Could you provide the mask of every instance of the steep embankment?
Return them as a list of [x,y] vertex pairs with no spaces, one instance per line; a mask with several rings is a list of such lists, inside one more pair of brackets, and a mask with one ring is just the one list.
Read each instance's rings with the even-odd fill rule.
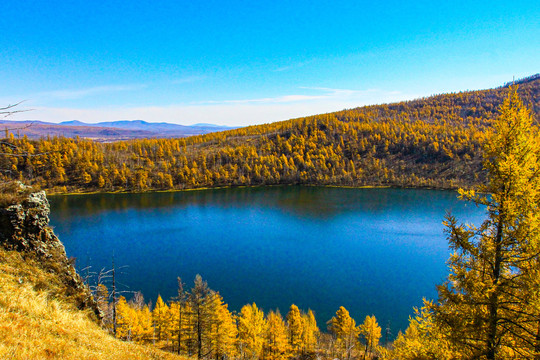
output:
[[176,359],[186,359],[148,347],[123,342],[112,337],[98,325],[99,312],[88,290],[66,257],[64,247],[48,226],[49,207],[44,191],[30,195],[24,202],[0,210],[0,359]]

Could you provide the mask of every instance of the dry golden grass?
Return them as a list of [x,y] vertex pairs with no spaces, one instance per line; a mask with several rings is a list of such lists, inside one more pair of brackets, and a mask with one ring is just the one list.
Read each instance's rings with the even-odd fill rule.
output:
[[6,207],[11,205],[20,203],[27,198],[30,193],[39,190],[38,187],[27,187],[23,185],[17,181],[9,181],[5,182],[0,179],[0,207]]
[[78,310],[74,306],[51,296],[51,286],[55,286],[54,274],[44,272],[33,260],[23,260],[19,253],[0,250],[0,359],[114,359],[169,359],[186,360],[187,358],[160,351],[152,347],[123,342],[114,338],[92,321],[88,313]]

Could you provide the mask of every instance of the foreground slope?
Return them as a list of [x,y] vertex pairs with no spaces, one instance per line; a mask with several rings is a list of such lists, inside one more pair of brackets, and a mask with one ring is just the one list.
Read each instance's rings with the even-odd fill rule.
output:
[[175,359],[186,359],[153,348],[124,342],[114,338],[101,328],[92,318],[91,313],[77,309],[73,304],[50,295],[55,291],[56,275],[44,271],[36,261],[26,259],[17,251],[0,250],[0,359]]
[[100,312],[90,293],[66,256],[64,247],[48,225],[49,206],[44,191],[27,195],[24,186],[17,196],[6,199],[6,195],[3,191],[0,197],[2,201],[18,202],[0,207],[0,359],[185,359],[155,349],[123,342],[114,338],[99,325]]

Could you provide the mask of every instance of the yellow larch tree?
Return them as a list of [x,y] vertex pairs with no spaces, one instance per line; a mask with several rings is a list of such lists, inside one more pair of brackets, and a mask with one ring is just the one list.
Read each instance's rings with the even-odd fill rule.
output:
[[219,292],[214,292],[209,302],[210,324],[210,328],[208,338],[215,359],[232,358],[236,355],[237,329],[235,319],[233,315],[228,309],[228,305],[223,300]]
[[192,313],[192,317],[193,329],[195,337],[194,339],[196,346],[198,359],[205,357],[209,351],[208,337],[212,319],[210,309],[213,292],[208,286],[207,282],[202,280],[201,276],[197,274],[194,281],[194,285],[189,296],[189,301]]
[[303,352],[308,354],[312,353],[316,351],[318,339],[320,331],[317,325],[314,313],[310,308],[306,314],[302,314],[303,326],[302,338],[303,346]]
[[449,215],[445,221],[449,241],[453,252],[449,260],[450,272],[447,282],[439,287],[439,304],[435,307],[436,317],[441,327],[445,327],[447,336],[454,346],[462,351],[461,356],[491,360],[513,358],[540,358],[540,278],[539,274],[540,252],[540,152],[539,133],[530,113],[523,104],[514,87],[500,108],[500,115],[493,123],[493,131],[487,135],[484,147],[484,168],[487,172],[487,185],[480,187],[481,193],[460,190],[461,197],[486,207],[487,218],[480,226],[460,225],[454,217]]
[[152,317],[155,334],[156,340],[160,341],[167,338],[168,334],[169,322],[169,308],[162,299],[159,294],[154,308],[152,312]]
[[289,340],[293,353],[298,354],[302,350],[303,346],[303,337],[302,339],[303,331],[303,321],[301,313],[299,309],[296,305],[292,304],[287,315],[287,321]]
[[260,357],[265,339],[266,327],[266,322],[263,311],[258,309],[255,303],[251,304],[248,304],[242,307],[238,320],[238,328],[239,348],[241,359],[256,359]]
[[452,350],[452,346],[445,338],[443,333],[434,319],[433,306],[432,302],[425,301],[424,305],[421,309],[414,308],[415,316],[409,318],[409,325],[405,333],[399,332],[393,343],[392,349],[389,356],[391,359],[410,360],[447,360],[460,358],[460,355]]
[[354,319],[350,315],[348,311],[342,306],[337,311],[335,316],[328,322],[328,329],[336,338],[336,342],[339,349],[341,350],[343,355],[346,356],[347,360],[350,360],[355,346],[356,347],[359,330]]
[[369,354],[370,358],[373,352],[373,351],[377,346],[381,337],[381,328],[378,324],[376,319],[374,315],[371,316],[367,315],[364,322],[360,327],[360,333],[365,341],[364,360]]
[[125,340],[131,341],[136,325],[137,319],[137,315],[135,310],[130,307],[126,300],[124,296],[120,296],[117,303],[116,308],[117,316],[116,337]]
[[278,310],[277,312],[271,311],[267,314],[266,320],[267,324],[263,353],[263,358],[269,360],[279,360],[288,358],[290,353],[290,346],[287,333],[288,331],[287,327],[283,318]]
[[144,305],[141,310],[137,310],[138,324],[139,329],[136,340],[140,342],[150,341],[153,336],[152,315],[148,306],[149,305]]
[[[171,332],[171,336],[173,340],[173,351],[180,353],[180,351],[182,340],[182,335],[178,335],[181,331],[182,319],[181,320],[182,311],[180,308],[180,303],[177,301],[173,301],[169,304],[170,328]],[[174,348],[176,345],[176,349]]]
[[126,301],[125,297],[121,296],[118,300],[117,305],[117,329],[116,336],[124,340],[138,342],[146,341],[152,338],[153,331],[152,324],[151,315],[148,307],[138,308],[131,303]]
[[195,314],[192,305],[190,301],[186,301],[183,308],[182,327],[182,336],[180,345],[181,347],[181,352],[184,352],[190,356],[196,353],[197,349],[197,338]]
[[171,321],[171,333],[176,342],[177,347],[176,351],[178,355],[183,351],[187,351],[186,341],[189,330],[189,319],[190,313],[187,300],[187,294],[184,289],[184,284],[179,276],[177,279],[178,285],[178,291],[177,289],[178,296],[175,301],[171,303],[170,307]]

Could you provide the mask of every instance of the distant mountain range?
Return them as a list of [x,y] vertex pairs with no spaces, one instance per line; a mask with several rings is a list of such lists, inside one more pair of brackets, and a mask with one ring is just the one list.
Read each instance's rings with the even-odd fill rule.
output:
[[87,123],[76,120],[55,123],[32,120],[18,121],[0,120],[0,130],[8,129],[16,135],[22,136],[25,135],[32,139],[37,139],[42,137],[53,136],[76,137],[87,138],[99,141],[113,141],[144,138],[171,138],[192,136],[227,130],[236,128],[210,124],[196,124],[188,126],[162,122],[160,123],[153,123],[140,120],[128,120],[94,123]]

